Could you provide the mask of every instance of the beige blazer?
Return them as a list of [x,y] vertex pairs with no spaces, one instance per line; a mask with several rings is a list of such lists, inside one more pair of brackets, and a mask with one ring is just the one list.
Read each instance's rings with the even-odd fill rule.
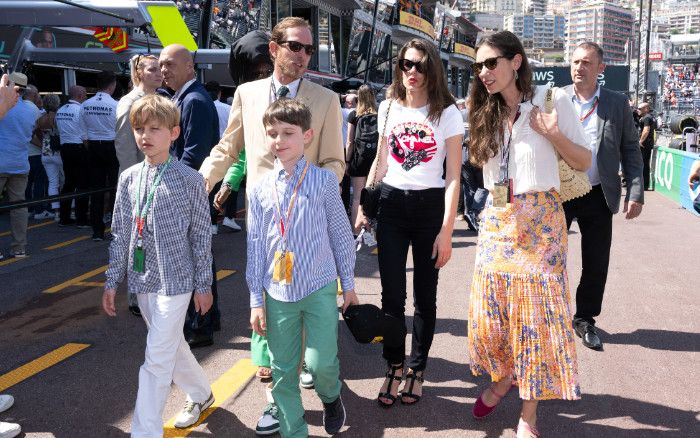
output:
[[[252,190],[264,175],[273,168],[274,156],[269,152],[265,139],[265,131],[262,121],[263,115],[270,102],[271,78],[267,78],[240,85],[235,92],[227,127],[222,138],[202,164],[199,172],[213,185],[222,180],[230,166],[238,160],[239,154],[245,146],[247,164],[247,188]],[[335,173],[340,183],[345,169],[343,142],[341,138],[342,120],[339,99],[335,93],[319,85],[307,80],[302,80],[296,97],[308,106],[312,114],[313,141],[305,147],[305,156],[310,162]]]

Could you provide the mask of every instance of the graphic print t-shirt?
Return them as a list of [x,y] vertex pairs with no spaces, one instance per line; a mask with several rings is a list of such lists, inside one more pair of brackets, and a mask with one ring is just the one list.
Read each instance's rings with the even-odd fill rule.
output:
[[386,100],[380,104],[378,112],[378,133],[384,132],[384,125],[387,124],[386,135],[386,146],[388,150],[388,170],[383,182],[393,187],[404,190],[417,190],[444,187],[443,166],[446,155],[445,139],[464,134],[464,126],[461,114],[455,104],[443,109],[438,125],[428,120],[428,106],[417,108],[409,108],[401,106],[398,101],[393,101],[387,121],[387,108],[390,102]]

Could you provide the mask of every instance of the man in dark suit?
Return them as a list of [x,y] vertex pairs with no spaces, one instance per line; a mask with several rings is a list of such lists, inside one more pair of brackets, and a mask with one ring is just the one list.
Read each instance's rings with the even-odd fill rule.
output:
[[600,350],[603,344],[595,328],[595,319],[601,312],[602,302],[607,276],[612,235],[612,215],[618,212],[622,190],[619,169],[621,164],[627,183],[627,189],[623,210],[628,220],[636,217],[642,212],[643,198],[642,156],[638,144],[638,135],[627,98],[622,94],[600,87],[597,82],[598,75],[604,71],[603,50],[596,43],[586,42],[579,45],[572,55],[571,70],[573,84],[563,89],[571,98],[589,138],[593,155],[592,164],[587,173],[593,187],[585,196],[565,202],[564,207],[568,228],[576,217],[581,235],[582,263],[582,272],[576,295],[576,311],[573,322],[574,330],[588,348]]
[[[171,146],[171,153],[184,163],[197,171],[202,163],[219,140],[218,116],[213,101],[203,85],[196,79],[193,59],[191,54],[183,45],[173,44],[163,48],[159,58],[161,69],[166,85],[174,91],[173,99],[181,113],[180,124],[181,131],[180,135]],[[184,329],[187,343],[194,348],[213,344],[213,331],[220,328],[216,272],[215,266],[212,262],[214,273],[212,287],[214,301],[211,309],[205,315],[198,315],[191,300]]]

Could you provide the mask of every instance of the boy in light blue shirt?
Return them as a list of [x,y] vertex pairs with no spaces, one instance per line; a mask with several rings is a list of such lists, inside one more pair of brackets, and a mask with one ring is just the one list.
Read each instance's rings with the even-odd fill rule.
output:
[[339,193],[337,180],[334,174],[310,164],[303,156],[304,147],[313,137],[310,111],[304,104],[294,99],[279,99],[271,104],[263,118],[269,150],[276,157],[273,171],[267,174],[252,191],[249,204],[247,280],[251,296],[251,324],[254,331],[268,339],[274,384],[272,394],[280,413],[280,433],[282,437],[307,437],[308,429],[303,417],[304,411],[301,400],[298,371],[301,360],[303,332],[306,346],[305,361],[314,379],[315,389],[324,404],[324,425],[326,432],[332,435],[340,431],[345,421],[345,410],[340,396],[339,363],[337,356],[337,326],[336,279],[340,277],[344,300],[343,309],[358,302],[354,289],[355,248],[351,229]]

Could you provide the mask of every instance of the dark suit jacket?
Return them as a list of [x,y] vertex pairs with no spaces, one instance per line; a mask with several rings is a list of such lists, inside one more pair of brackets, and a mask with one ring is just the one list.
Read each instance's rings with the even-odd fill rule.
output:
[[[600,87],[600,100],[597,108],[598,126],[598,147],[596,158],[603,192],[608,206],[613,214],[619,212],[620,200],[622,189],[619,174],[619,167],[621,163],[627,186],[626,201],[630,200],[643,203],[644,197],[643,166],[642,157],[639,145],[639,138],[627,97],[620,93]],[[573,96],[573,84],[562,88],[569,96]]]
[[180,125],[181,129],[180,135],[171,146],[171,152],[186,165],[198,171],[204,160],[209,154],[213,146],[217,144],[219,139],[218,115],[214,104],[210,96],[202,84],[196,79],[183,93],[178,99],[176,104],[181,113]]

